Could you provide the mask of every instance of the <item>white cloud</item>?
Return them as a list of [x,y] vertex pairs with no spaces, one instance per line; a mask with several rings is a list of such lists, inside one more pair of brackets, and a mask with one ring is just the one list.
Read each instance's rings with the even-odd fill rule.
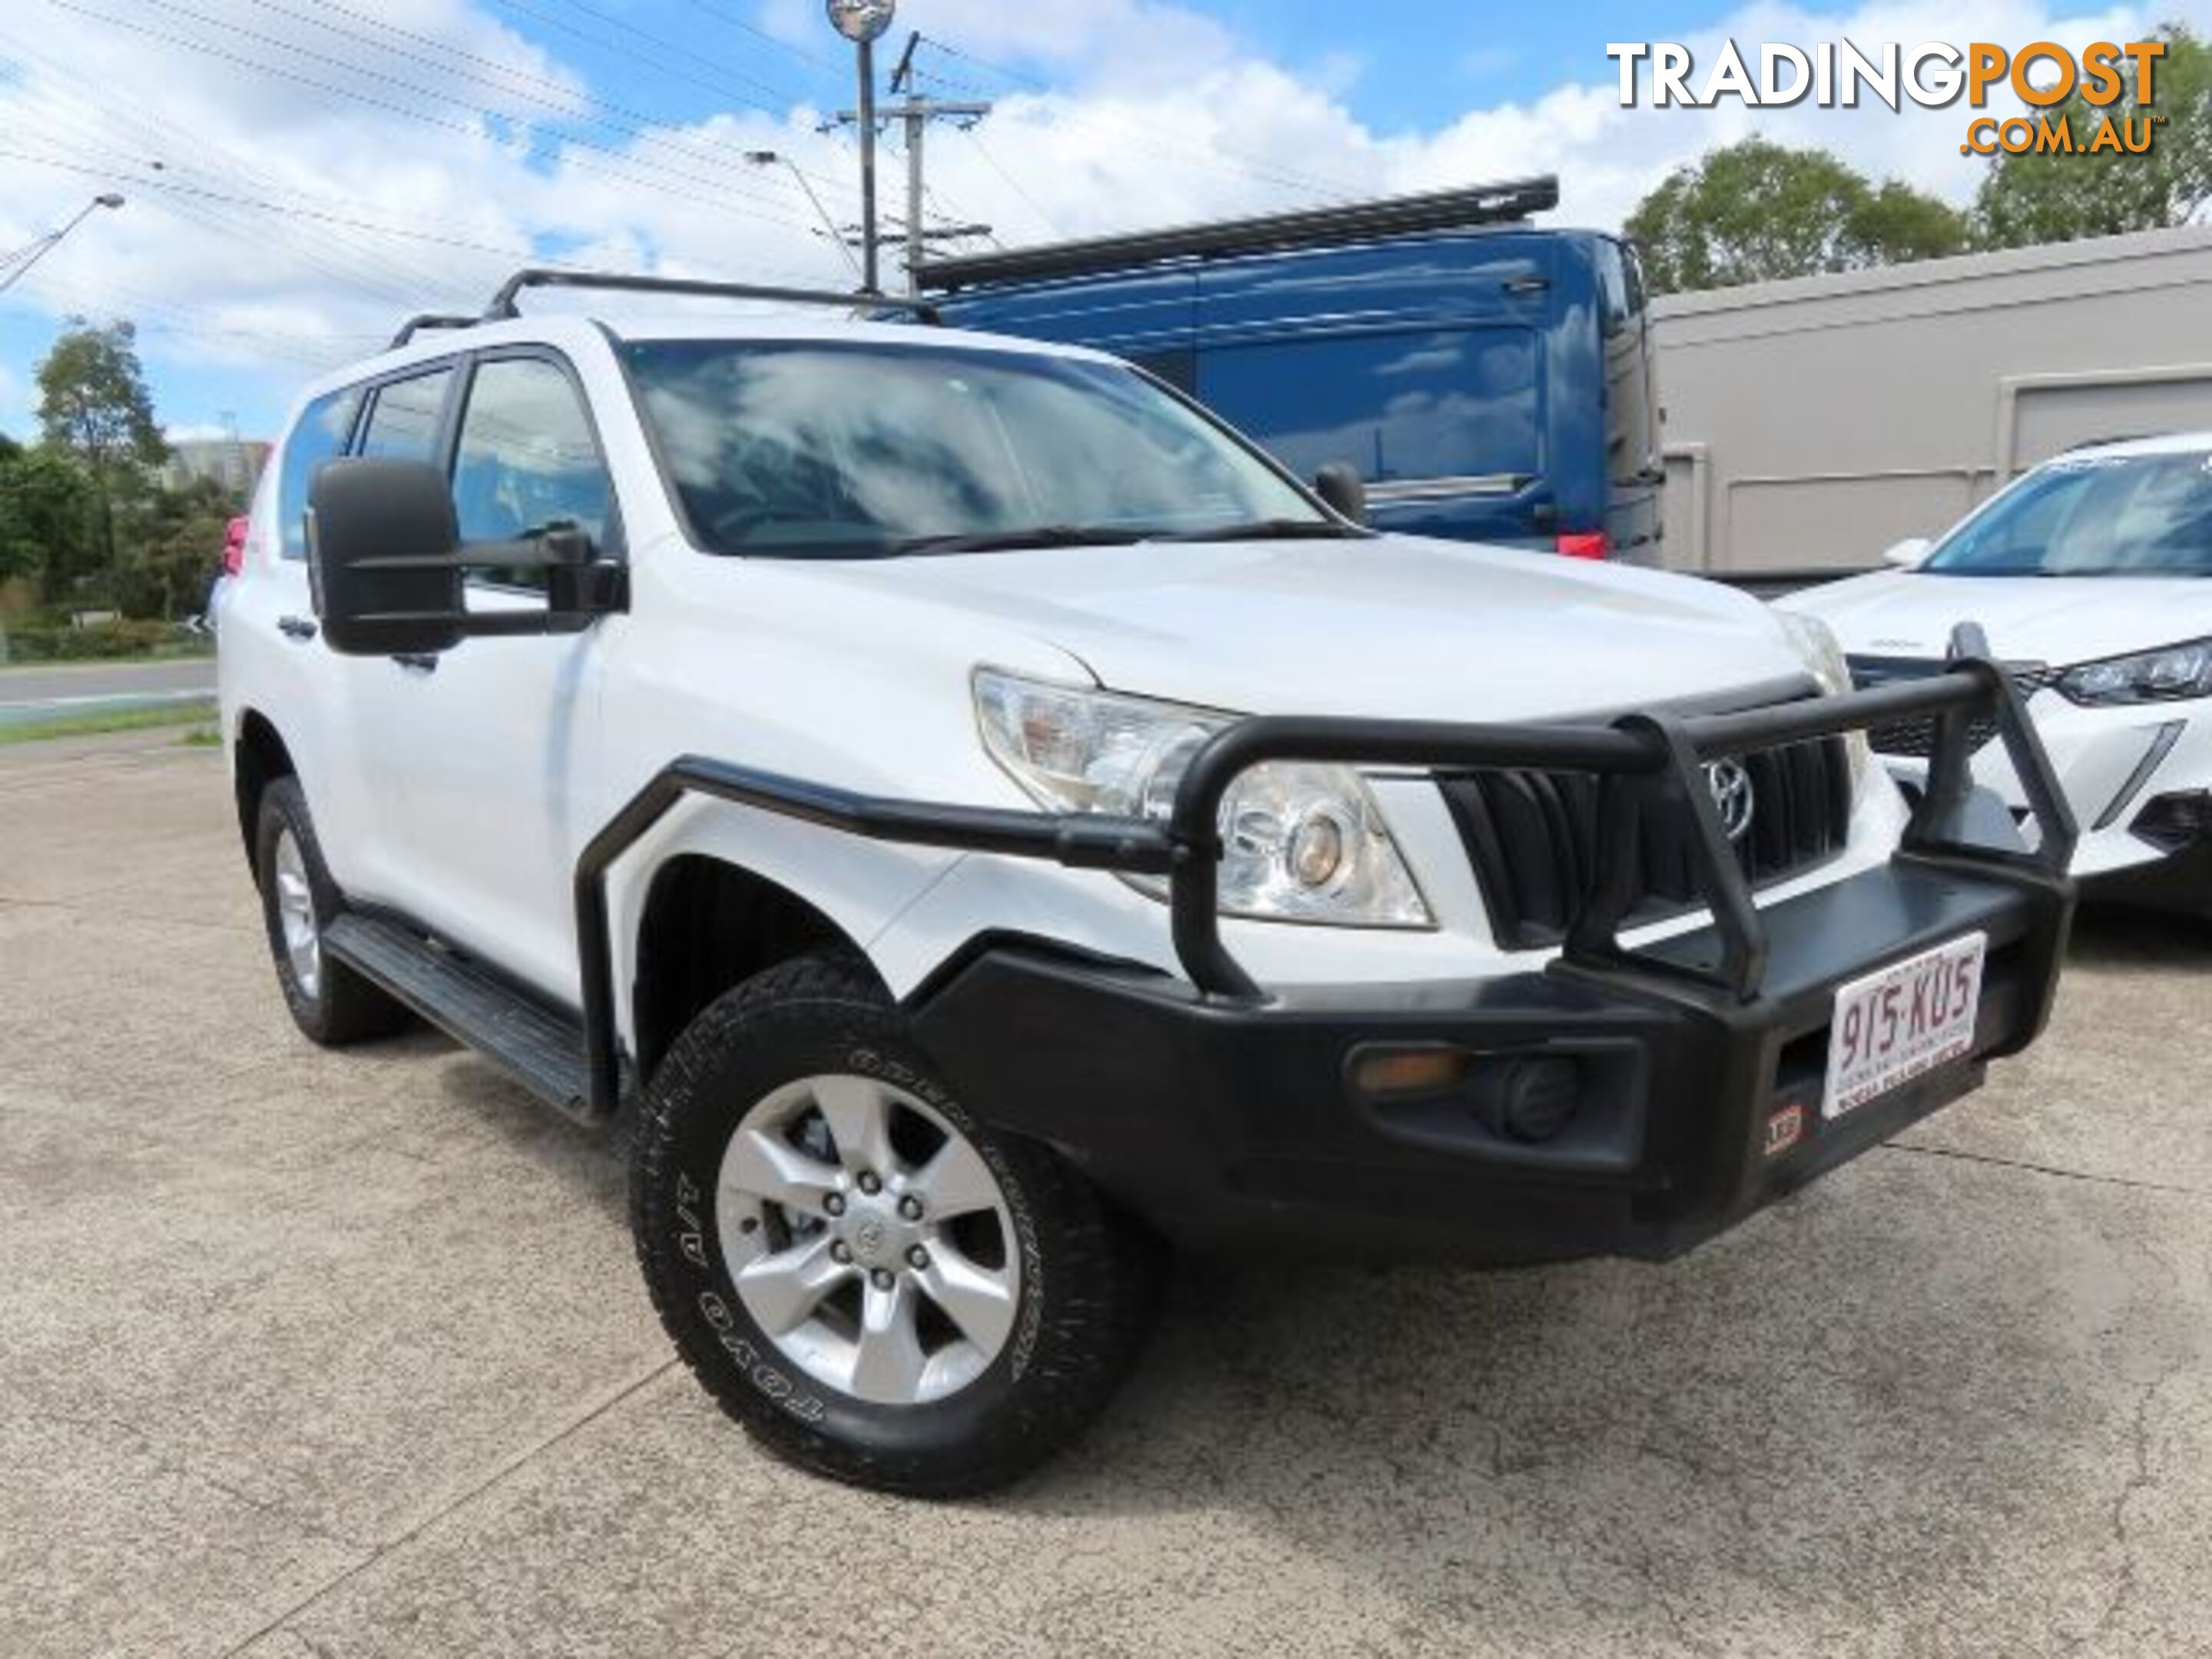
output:
[[[111,185],[131,197],[124,213],[94,216],[9,296],[48,310],[135,316],[149,366],[214,362],[265,368],[283,383],[374,348],[407,311],[477,306],[509,269],[533,258],[836,283],[846,269],[788,172],[747,165],[744,152],[773,149],[804,168],[840,222],[857,212],[850,138],[821,134],[814,103],[774,113],[738,104],[738,49],[763,78],[834,97],[845,53],[823,28],[817,0],[771,0],[759,16],[808,61],[732,32],[697,66],[733,94],[725,113],[643,131],[606,106],[636,106],[636,86],[584,77],[473,0],[191,0],[185,12],[121,12],[154,34],[86,18],[106,0],[14,0],[26,46],[0,51],[1,162],[10,179],[0,208],[0,247],[25,242]],[[910,0],[899,21],[959,44],[973,58],[933,58],[944,77],[997,89],[998,112],[973,136],[938,128],[929,156],[934,208],[993,222],[1011,243],[1556,169],[1565,183],[1561,221],[1612,226],[1671,167],[1749,131],[1831,148],[1858,166],[1966,200],[1984,163],[1958,155],[1964,111],[1620,109],[1613,67],[1593,37],[1587,76],[1525,103],[1475,107],[1432,131],[1376,131],[1346,106],[1357,60],[1329,58],[1297,73],[1214,21],[1161,0],[1060,0],[1044,7],[996,0]],[[2212,0],[2061,13],[2053,0],[1869,0],[1844,17],[1757,3],[1686,43],[1707,63],[1724,34],[1741,41],[2129,40],[2168,15],[2207,18]],[[886,213],[903,212],[899,157],[884,155]],[[21,423],[21,387],[0,380],[0,421]],[[1477,97],[1474,64],[1439,59]],[[276,65],[295,79],[254,73],[229,58]],[[160,34],[198,40],[222,56],[190,50]]]

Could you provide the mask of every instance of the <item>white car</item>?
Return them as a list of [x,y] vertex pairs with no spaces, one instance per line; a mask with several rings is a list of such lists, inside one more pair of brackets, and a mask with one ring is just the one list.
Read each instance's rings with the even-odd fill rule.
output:
[[842,316],[851,295],[814,296],[817,318],[520,316],[515,295],[534,283],[760,296],[703,283],[524,273],[480,319],[448,319],[310,389],[264,481],[221,634],[222,729],[279,985],[302,1032],[336,1045],[425,1016],[586,1124],[636,1109],[632,1217],[645,1279],[678,1348],[723,1406],[777,1451],[838,1478],[918,1494],[985,1488],[1044,1458],[1095,1413],[1138,1347],[1161,1241],[1267,1257],[1672,1255],[1966,1093],[2042,1027],[2072,902],[2057,822],[2041,865],[1964,790],[1908,810],[1856,738],[1870,721],[1945,711],[2008,718],[2000,671],[1977,656],[1926,684],[1853,694],[1827,633],[1713,585],[1638,570],[1367,532],[1352,478],[1329,482],[1341,514],[1179,393],[1098,353]]
[[[1807,590],[1779,602],[1786,610],[1826,622],[1841,641],[1860,685],[1884,684],[1940,671],[1952,626],[1966,618],[1979,623],[2022,690],[2081,833],[2072,868],[2093,894],[2212,912],[2212,434],[2194,434],[2083,447],[2038,465],[1978,508],[1939,541],[1903,543],[1890,556],[1899,568]],[[1924,720],[1876,727],[1872,744],[1909,787],[1924,780],[1931,729]],[[2027,801],[2003,749],[1978,726],[1974,776],[2024,811]]]

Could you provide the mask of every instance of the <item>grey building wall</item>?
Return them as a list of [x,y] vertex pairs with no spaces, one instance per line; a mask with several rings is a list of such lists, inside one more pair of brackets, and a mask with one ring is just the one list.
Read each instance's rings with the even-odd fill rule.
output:
[[1653,308],[1668,479],[1665,562],[1673,568],[1725,572],[1870,566],[1898,539],[1939,532],[2015,472],[2076,442],[2212,425],[2212,228],[2190,228],[1663,298]]

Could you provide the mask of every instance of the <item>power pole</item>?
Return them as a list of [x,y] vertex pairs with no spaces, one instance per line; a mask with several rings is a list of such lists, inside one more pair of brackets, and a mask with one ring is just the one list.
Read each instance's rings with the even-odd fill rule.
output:
[[[890,82],[892,92],[904,94],[904,102],[890,112],[904,125],[908,167],[908,201],[904,231],[908,293],[918,292],[920,270],[929,240],[988,234],[990,227],[979,225],[927,228],[925,216],[924,135],[931,120],[951,119],[969,126],[990,113],[994,106],[988,101],[952,101],[931,99],[920,92],[914,72],[914,57],[922,37],[912,33]],[[860,111],[837,111],[835,124],[861,123],[872,129],[874,112],[868,100]],[[863,247],[872,246],[875,239],[872,199],[863,199]]]

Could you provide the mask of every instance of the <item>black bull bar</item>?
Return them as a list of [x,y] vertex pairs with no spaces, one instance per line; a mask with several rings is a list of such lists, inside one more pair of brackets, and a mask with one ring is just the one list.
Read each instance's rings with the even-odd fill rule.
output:
[[[1265,996],[1220,939],[1218,894],[1220,805],[1239,775],[1263,762],[1281,761],[1459,769],[1534,769],[1588,772],[1602,780],[1595,878],[1566,935],[1559,958],[1573,968],[1700,979],[1749,1002],[1759,994],[1768,946],[1749,883],[1731,848],[1702,769],[1716,759],[1907,720],[1932,719],[1936,732],[1924,791],[1915,804],[1896,858],[1966,862],[2042,881],[2064,878],[2079,832],[2019,692],[1974,624],[1954,630],[1947,672],[1923,679],[1732,712],[1701,714],[1633,713],[1609,723],[1486,724],[1297,716],[1249,716],[1218,732],[1194,756],[1164,821],[889,799],[698,757],[682,757],[659,773],[592,839],[579,859],[574,884],[589,1089],[580,1116],[602,1122],[616,1111],[623,1084],[605,880],[611,865],[685,795],[702,794],[866,839],[1045,860],[1068,867],[1167,876],[1174,950],[1194,987],[1209,997],[1256,1002]],[[1639,823],[1654,809],[1687,812],[1695,872],[1722,947],[1717,967],[1696,968],[1626,948],[1618,935],[1636,898]],[[1978,720],[1994,721],[2040,832],[2033,852],[1971,840],[1970,726]]]

